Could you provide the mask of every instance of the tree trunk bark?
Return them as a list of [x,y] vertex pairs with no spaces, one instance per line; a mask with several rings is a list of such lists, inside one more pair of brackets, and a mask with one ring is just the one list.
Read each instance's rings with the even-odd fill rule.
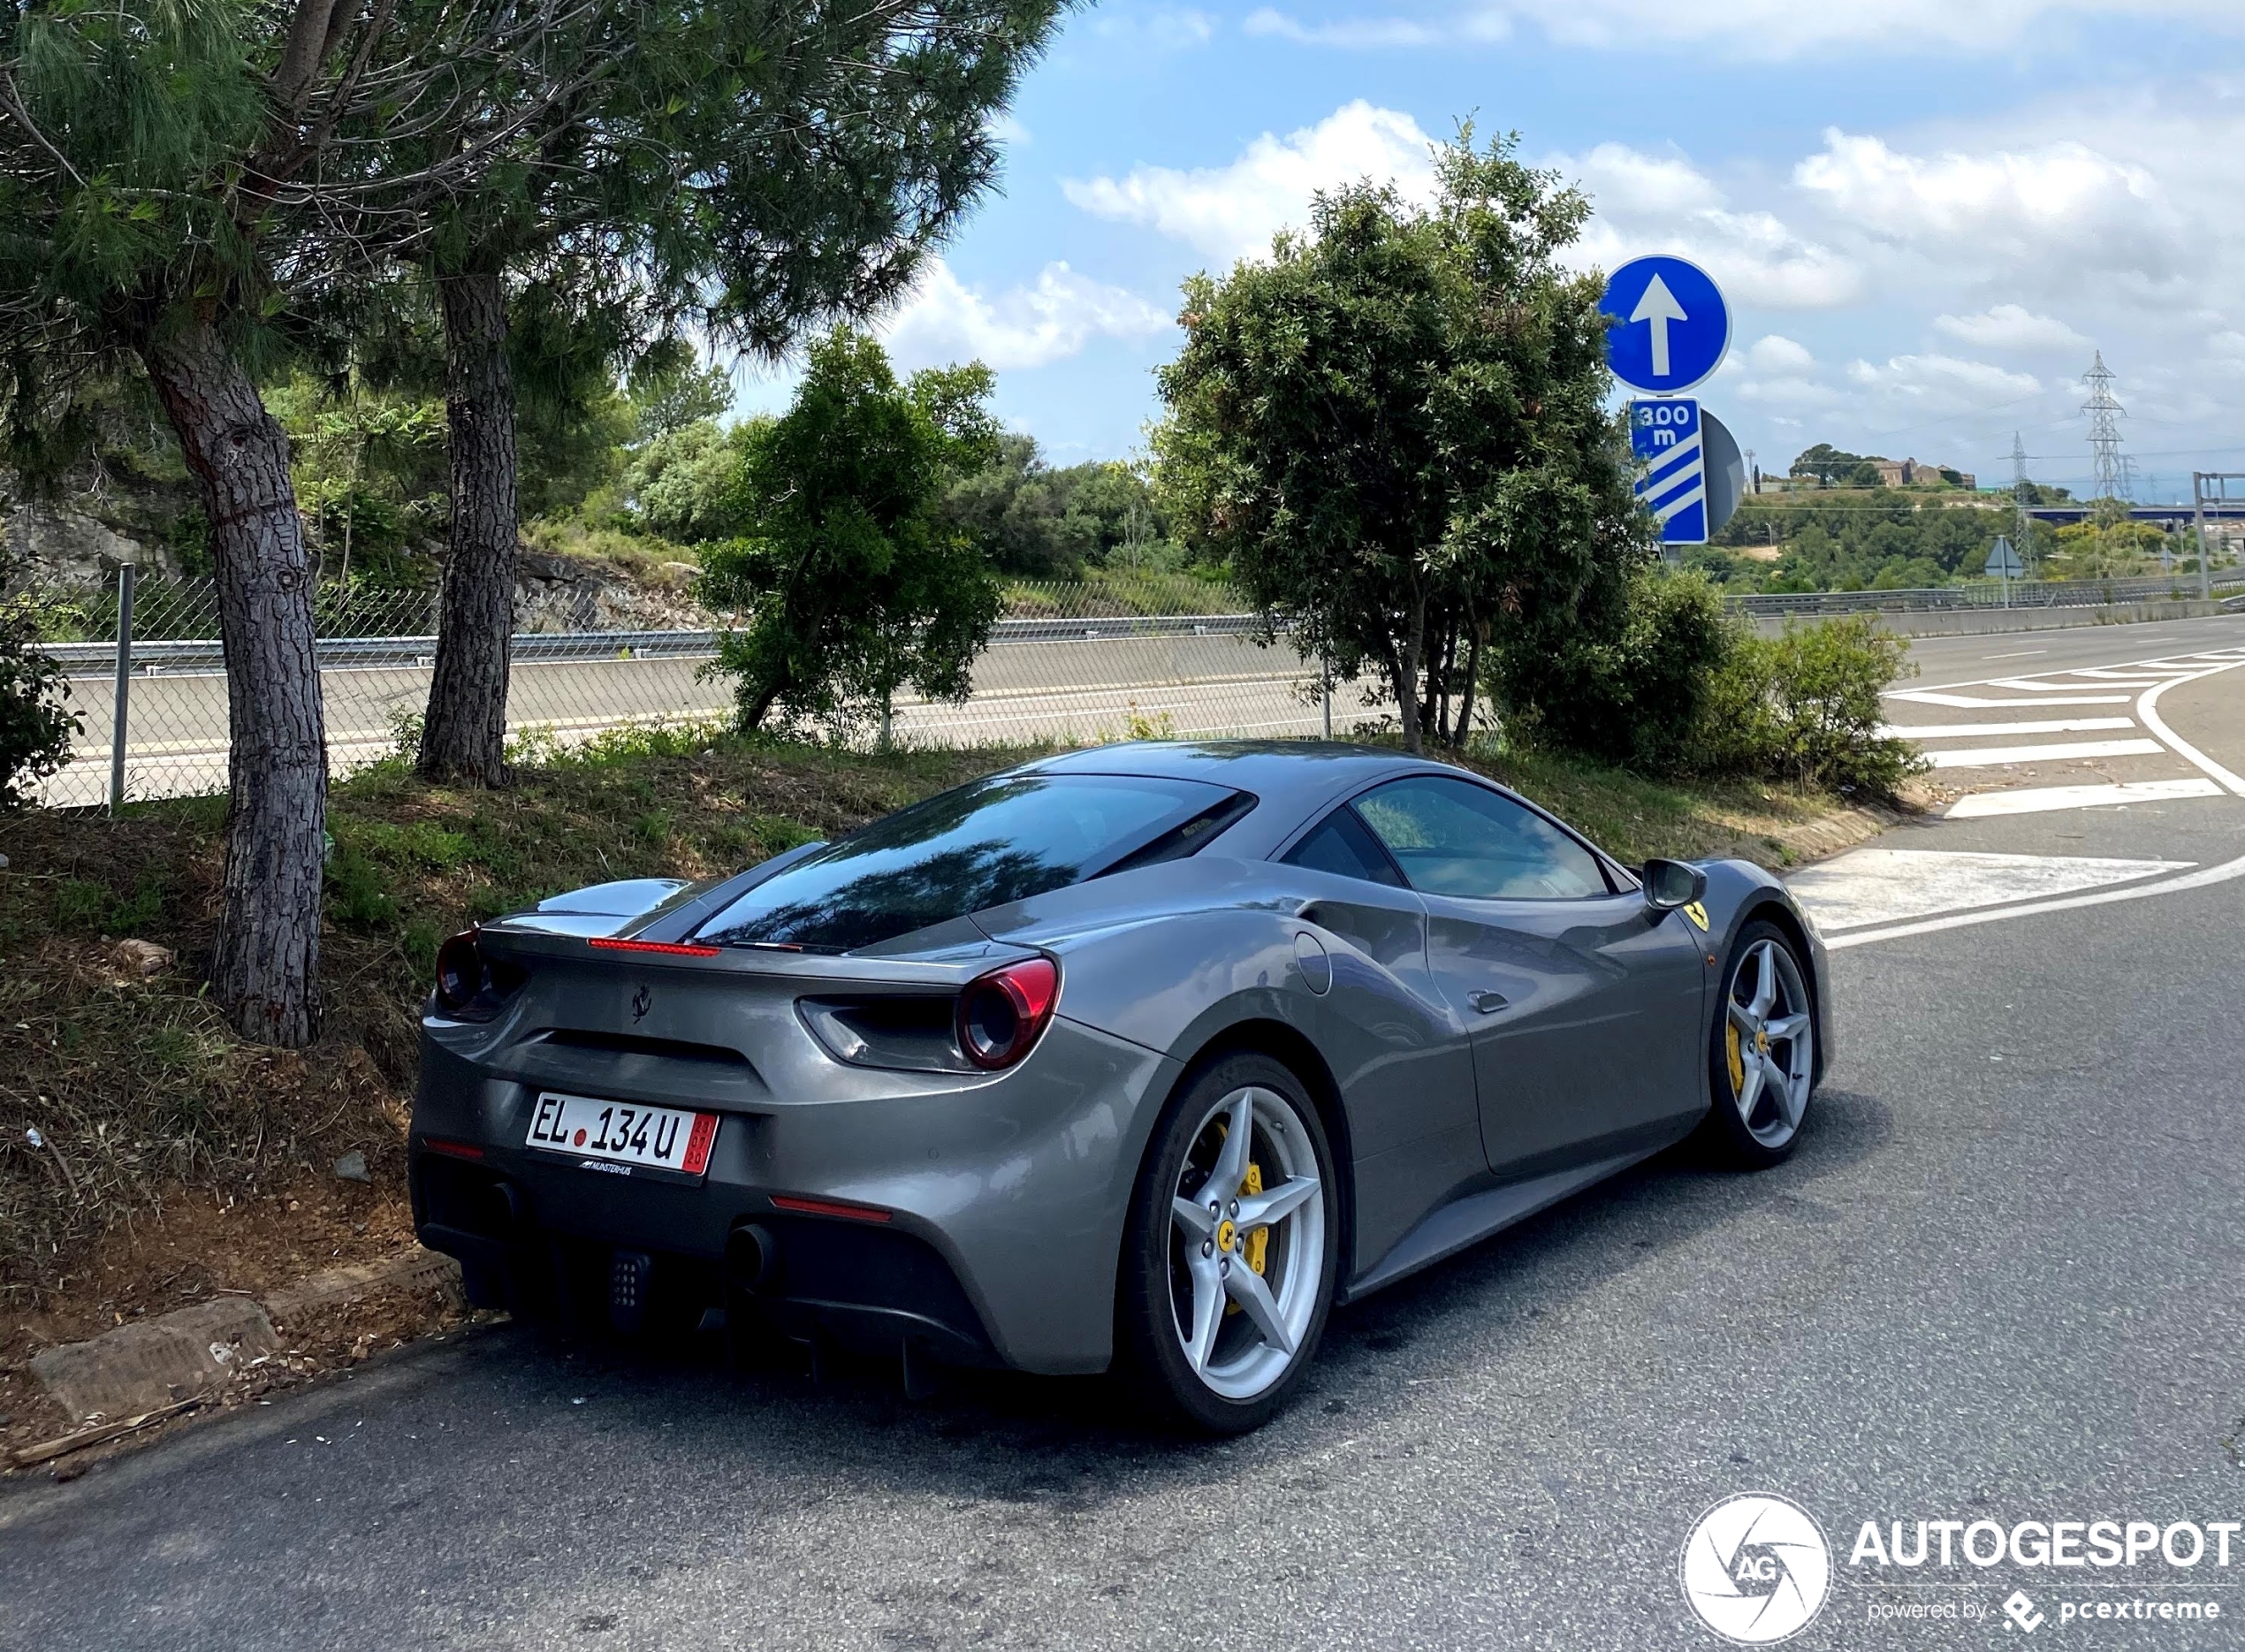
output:
[[1482,651],[1487,636],[1488,627],[1473,617],[1469,607],[1467,622],[1471,636],[1455,744],[1461,750],[1465,748],[1472,735],[1472,719],[1479,692],[1479,672]]
[[446,399],[452,511],[434,672],[417,762],[426,778],[496,787],[505,780],[506,725],[518,535],[515,400],[506,354],[506,307],[500,275],[496,270],[446,274],[438,282],[446,345]]
[[214,553],[229,707],[229,806],[218,921],[210,978],[216,1001],[235,1029],[251,1041],[301,1048],[316,1035],[327,772],[322,692],[314,647],[313,596],[306,542],[293,490],[287,439],[215,325],[201,321],[167,338],[142,341],[140,354],[201,491]]
[[1396,685],[1401,728],[1406,749],[1414,755],[1423,755],[1423,727],[1419,713],[1419,671],[1424,654],[1427,601],[1422,583],[1413,576],[1409,584],[1407,629],[1401,652],[1398,680]]

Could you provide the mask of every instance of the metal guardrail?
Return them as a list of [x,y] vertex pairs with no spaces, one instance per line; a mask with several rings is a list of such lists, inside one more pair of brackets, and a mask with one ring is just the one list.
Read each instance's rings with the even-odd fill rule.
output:
[[[1965,585],[1905,590],[1731,595],[1724,599],[1731,612],[1754,617],[1845,614],[1864,613],[1911,613],[2014,608],[2104,606],[2147,601],[2196,599],[2196,592],[2172,575],[2126,579],[2066,581],[1977,582]],[[2215,574],[2212,583],[2218,589],[2245,585],[2245,570],[2232,569]]]
[[[717,633],[710,630],[519,632],[513,640],[514,664],[704,658],[715,654]],[[993,631],[993,645],[1161,636],[1251,635],[1261,624],[1257,615],[1243,614],[1183,616],[1107,616],[1001,620]],[[318,667],[323,670],[430,666],[438,642],[434,636],[321,637],[314,647]],[[223,671],[223,650],[217,639],[134,640],[130,646],[133,668],[145,674]],[[41,650],[74,676],[107,674],[116,663],[117,644],[105,642],[42,644]]]

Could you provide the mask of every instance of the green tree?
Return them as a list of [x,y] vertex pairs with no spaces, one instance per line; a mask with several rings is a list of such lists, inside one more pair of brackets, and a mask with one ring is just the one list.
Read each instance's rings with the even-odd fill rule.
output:
[[719,637],[718,668],[736,677],[742,727],[818,722],[837,732],[885,713],[897,689],[909,684],[928,698],[963,700],[970,691],[971,663],[986,643],[1000,608],[997,582],[971,537],[943,521],[937,507],[956,478],[986,464],[997,447],[997,428],[986,407],[993,377],[982,365],[921,371],[900,385],[879,342],[865,334],[840,328],[810,346],[804,380],[786,415],[748,429],[736,486],[745,536],[704,553],[702,598],[714,609],[746,613],[747,624]]
[[1798,477],[1814,477],[1823,486],[1876,487],[1882,483],[1876,466],[1883,456],[1853,454],[1838,450],[1827,443],[1819,443],[1804,451],[1792,463],[1789,474]]
[[[71,736],[83,724],[80,716],[67,708],[69,683],[59,665],[36,647],[40,639],[39,601],[31,594],[0,596],[0,813],[12,811],[34,801],[36,784],[58,770],[67,760]],[[14,561],[4,543],[0,541],[0,590],[6,588]]]
[[316,1028],[326,754],[319,681],[314,664],[310,573],[284,433],[263,404],[246,358],[288,296],[271,243],[317,176],[328,118],[358,95],[323,65],[349,60],[345,77],[388,77],[385,96],[400,91],[384,7],[355,19],[316,4],[272,9],[223,0],[189,6],[120,0],[107,6],[17,5],[0,14],[0,358],[12,451],[42,461],[74,431],[80,391],[126,360],[145,371],[199,494],[215,564],[230,711],[229,812],[210,975],[217,1003],[245,1036],[288,1047],[308,1042]]
[[1559,261],[1587,219],[1587,202],[1553,174],[1521,165],[1509,136],[1478,149],[1469,128],[1435,151],[1439,196],[1426,209],[1369,182],[1317,197],[1308,233],[1278,236],[1268,259],[1185,284],[1183,353],[1159,376],[1169,415],[1155,435],[1163,499],[1190,538],[1220,559],[1268,617],[1343,674],[1375,669],[1396,697],[1405,743],[1418,750],[1427,733],[1463,739],[1485,651],[1525,656],[1592,613],[1606,627],[1618,622],[1628,572],[1650,556],[1647,523],[1631,499],[1621,431],[1602,408],[1607,386],[1598,279],[1570,273]]
[[816,322],[864,318],[904,292],[927,248],[947,237],[995,178],[994,115],[1049,36],[1062,0],[902,0],[874,6],[837,6],[822,0],[769,0],[766,4],[567,10],[506,72],[491,76],[468,134],[445,131],[391,146],[406,169],[461,141],[485,146],[474,185],[433,207],[400,249],[426,265],[443,316],[453,502],[437,659],[418,763],[424,775],[492,782],[502,777],[508,647],[520,511],[515,453],[515,375],[524,297],[537,297],[552,325],[603,333],[622,318],[662,338],[682,327],[712,342],[775,358]]
[[1168,560],[1167,523],[1143,475],[1130,465],[1117,461],[1094,461],[1062,468],[1047,465],[1030,436],[1008,433],[991,463],[955,484],[944,502],[945,517],[975,537],[1001,572],[1026,579],[1068,580],[1080,578],[1086,566],[1101,566],[1112,560],[1161,562]]

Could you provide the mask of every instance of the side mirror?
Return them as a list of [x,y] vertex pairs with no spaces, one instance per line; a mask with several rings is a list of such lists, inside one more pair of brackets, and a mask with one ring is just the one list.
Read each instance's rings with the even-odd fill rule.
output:
[[1707,888],[1706,872],[1684,862],[1657,858],[1646,861],[1640,875],[1648,907],[1662,913],[1686,907],[1702,899]]

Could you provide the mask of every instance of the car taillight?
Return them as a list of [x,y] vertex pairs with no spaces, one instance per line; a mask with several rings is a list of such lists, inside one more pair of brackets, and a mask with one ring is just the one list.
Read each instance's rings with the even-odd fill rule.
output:
[[972,980],[960,994],[955,1027],[960,1051],[978,1068],[993,1071],[1014,1065],[1029,1053],[1050,1019],[1057,999],[1058,971],[1052,960],[1039,956],[1006,965]]
[[453,935],[440,946],[437,957],[435,993],[438,1006],[453,1015],[463,1010],[484,990],[489,974],[474,929]]
[[494,959],[483,952],[477,930],[471,929],[451,937],[438,950],[434,995],[438,1009],[449,1017],[475,1020],[488,1019],[497,1013],[503,1001],[524,985],[528,978],[524,970],[502,959]]

